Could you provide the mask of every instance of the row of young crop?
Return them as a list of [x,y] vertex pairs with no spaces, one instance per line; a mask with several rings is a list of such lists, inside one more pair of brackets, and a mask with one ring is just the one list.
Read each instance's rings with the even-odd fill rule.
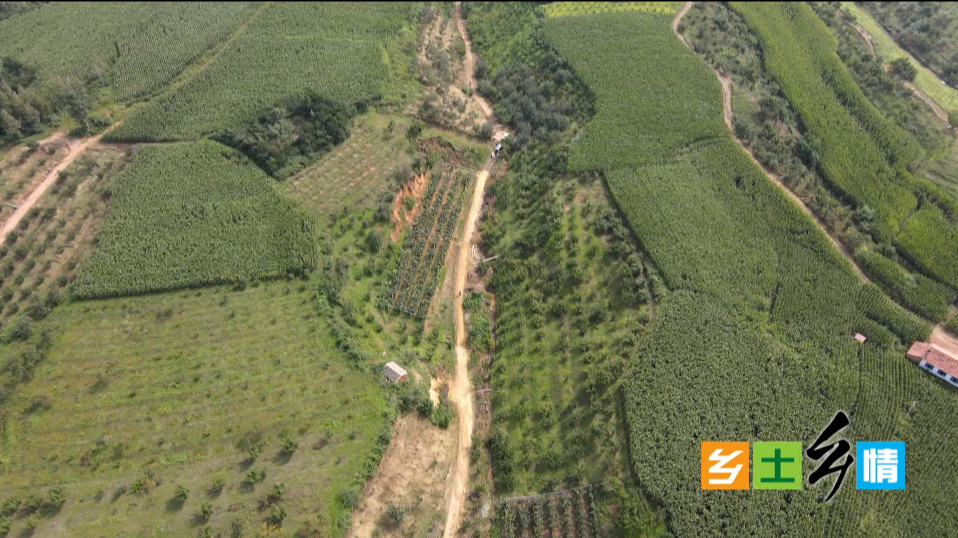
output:
[[670,15],[676,13],[680,4],[679,2],[555,2],[542,6],[542,11],[548,17],[559,17],[585,15],[603,13],[639,12]]
[[951,305],[958,297],[958,292],[951,288],[921,274],[911,274],[902,269],[897,263],[874,251],[861,251],[855,255],[856,262],[868,276],[876,282],[892,297],[905,307],[927,319],[938,322],[945,318]]
[[525,498],[501,500],[497,509],[496,520],[500,538],[596,538],[600,536],[600,532],[594,495],[591,485],[579,488]]
[[440,171],[432,178],[423,199],[424,206],[415,223],[404,239],[403,251],[399,263],[390,280],[390,285],[379,301],[380,308],[395,310],[415,317],[424,318],[428,310],[445,257],[457,223],[469,174],[463,171]]

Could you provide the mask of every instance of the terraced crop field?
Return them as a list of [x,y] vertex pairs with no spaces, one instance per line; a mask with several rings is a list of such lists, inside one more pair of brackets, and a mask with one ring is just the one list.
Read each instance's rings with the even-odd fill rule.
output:
[[339,3],[275,3],[264,7],[232,41],[198,73],[184,83],[133,112],[123,125],[109,135],[115,141],[160,141],[196,139],[223,130],[234,129],[253,119],[262,111],[286,99],[314,90],[331,99],[347,102],[370,100],[382,95],[388,76],[382,50],[386,41],[398,32],[409,10],[405,3],[369,3],[358,5]]

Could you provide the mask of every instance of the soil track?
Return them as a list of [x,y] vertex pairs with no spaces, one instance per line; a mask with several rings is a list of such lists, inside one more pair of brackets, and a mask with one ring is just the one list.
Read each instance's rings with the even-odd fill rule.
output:
[[[912,83],[907,81],[903,81],[904,85],[920,100],[932,109],[936,116],[947,123],[948,121],[948,114],[929,96]],[[871,35],[865,28],[854,22],[845,20],[848,24],[852,25],[865,41],[869,48],[873,56],[877,56],[876,48]],[[882,66],[887,72],[890,68],[889,63],[883,63]]]
[[[829,232],[824,224],[811,209],[774,174],[768,170],[758,161],[744,144],[735,136],[732,118],[731,93],[731,82],[730,77],[722,76],[718,71],[711,69],[720,82],[722,88],[723,112],[724,120],[734,140],[756,166],[775,184],[807,214],[809,215],[830,240],[835,247],[846,258],[857,275],[865,282],[871,282],[856,263],[850,252],[835,238]],[[685,2],[672,22],[672,29],[685,46],[694,51],[678,30],[681,19],[695,2]]]
[[[30,193],[27,197],[3,224],[0,228],[0,238],[5,238],[11,231],[15,230],[20,221],[39,200],[42,196],[55,182],[59,174],[71,164],[90,147],[97,144],[103,136],[123,122],[120,120],[98,135],[84,139],[74,140],[68,140],[69,151],[62,161],[49,171],[47,175]],[[41,143],[41,145],[58,137],[63,137],[62,133],[57,133]]]
[[[482,207],[486,182],[495,160],[491,155],[477,176],[472,198],[461,238],[454,289],[454,310],[456,341],[456,363],[454,376],[450,387],[449,399],[458,409],[459,431],[453,475],[449,483],[447,515],[443,538],[451,538],[457,534],[461,520],[461,516],[469,475],[470,452],[474,425],[474,391],[468,371],[469,359],[463,309],[463,298],[466,289],[467,279],[473,260],[471,254],[476,223]],[[471,42],[461,15],[461,1],[455,4],[456,25],[466,45],[466,52],[463,66],[469,87],[475,90],[476,84],[473,69],[474,63]],[[494,139],[499,140],[505,132],[494,116],[493,107],[474,91],[473,97],[482,109],[487,119],[494,127]]]

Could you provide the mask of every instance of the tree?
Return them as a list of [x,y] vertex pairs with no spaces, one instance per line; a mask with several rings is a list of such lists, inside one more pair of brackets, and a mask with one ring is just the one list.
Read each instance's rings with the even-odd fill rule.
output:
[[0,108],[0,137],[12,141],[18,139],[21,135],[21,122],[15,118],[6,110]]
[[903,80],[910,82],[914,81],[917,74],[917,70],[913,64],[905,57],[901,57],[890,62],[890,72],[894,75]]

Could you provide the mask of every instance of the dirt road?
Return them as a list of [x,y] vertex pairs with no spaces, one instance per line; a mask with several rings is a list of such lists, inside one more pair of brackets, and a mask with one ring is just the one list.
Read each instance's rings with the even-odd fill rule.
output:
[[[948,121],[948,114],[929,96],[910,82],[904,81],[904,85],[920,100],[932,109],[936,116],[947,123]],[[877,56],[876,48],[871,35],[868,31],[858,24],[854,22],[845,20],[847,23],[853,26],[866,42],[873,56]],[[882,66],[887,72],[890,68],[889,63],[883,63]]]
[[[724,120],[734,140],[757,167],[806,213],[810,216],[838,250],[849,262],[852,268],[861,279],[866,282],[870,281],[857,265],[850,252],[836,239],[830,234],[824,224],[798,196],[786,187],[782,181],[774,174],[768,170],[756,159],[745,145],[735,136],[732,118],[731,93],[731,81],[729,77],[723,76],[717,71],[711,69],[720,82],[722,89],[723,111]],[[695,2],[685,2],[672,22],[672,28],[677,37],[687,46],[691,49],[690,45],[678,31],[678,27],[681,19]]]
[[[486,182],[495,161],[491,156],[477,176],[459,248],[454,287],[454,310],[456,341],[456,363],[454,376],[450,386],[449,399],[458,409],[459,433],[453,475],[449,481],[448,508],[443,538],[453,538],[457,533],[460,525],[462,512],[469,476],[470,453],[474,423],[474,389],[469,376],[469,358],[463,309],[463,298],[465,294],[468,276],[474,261],[471,254],[476,224],[482,207]],[[461,2],[455,4],[456,25],[466,45],[464,69],[469,87],[475,89],[476,85],[474,76],[472,46],[461,13]],[[473,97],[485,113],[487,120],[494,125],[494,138],[500,140],[505,130],[495,119],[493,109],[485,99],[473,92]]]
[[[115,123],[102,133],[92,137],[76,140],[68,140],[69,151],[62,161],[49,171],[47,175],[30,193],[27,197],[3,224],[0,228],[0,238],[5,238],[9,232],[15,230],[20,221],[39,200],[42,196],[55,182],[59,174],[71,164],[91,146],[97,144],[103,136],[120,124],[122,120]],[[63,135],[58,133],[53,135],[50,139]]]

